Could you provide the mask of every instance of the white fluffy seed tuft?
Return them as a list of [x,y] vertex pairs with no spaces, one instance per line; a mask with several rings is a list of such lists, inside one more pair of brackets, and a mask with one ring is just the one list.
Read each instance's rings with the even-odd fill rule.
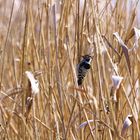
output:
[[132,115],[128,115],[125,119],[123,125],[122,131],[121,132],[121,136],[125,137],[123,136],[125,136],[128,129],[131,125],[132,124],[132,120],[133,116]]
[[121,83],[123,79],[123,77],[114,75],[112,77],[113,86],[115,89],[119,89]]
[[31,73],[33,72],[27,71],[25,73],[31,84],[32,93],[34,94],[38,94],[39,92],[39,84],[38,80],[35,79],[33,74]]

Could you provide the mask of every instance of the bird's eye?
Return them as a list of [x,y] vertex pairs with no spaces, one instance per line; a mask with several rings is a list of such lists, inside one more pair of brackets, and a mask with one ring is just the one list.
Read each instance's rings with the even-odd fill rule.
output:
[[90,58],[86,58],[86,61],[90,61]]

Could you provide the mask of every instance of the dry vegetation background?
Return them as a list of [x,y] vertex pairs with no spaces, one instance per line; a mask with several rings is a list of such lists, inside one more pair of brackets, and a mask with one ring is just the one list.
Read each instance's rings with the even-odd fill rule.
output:
[[[140,139],[140,117],[139,113],[140,91],[140,50],[138,40],[140,35],[139,26],[140,21],[139,17],[139,0],[100,0],[102,1],[94,0],[55,0],[1,0],[0,3],[0,140],[59,140],[63,139],[68,140],[115,140],[119,139],[136,140]],[[92,67],[86,76],[82,87],[78,87],[76,81],[76,73],[75,68],[82,55],[89,53],[93,56]],[[35,94],[32,88],[32,83],[28,82],[27,71],[31,71],[39,83],[39,93]],[[115,84],[119,84],[116,78],[122,78],[118,77],[112,78],[113,75],[124,77],[119,86]],[[111,95],[117,95],[117,100],[113,101]]]

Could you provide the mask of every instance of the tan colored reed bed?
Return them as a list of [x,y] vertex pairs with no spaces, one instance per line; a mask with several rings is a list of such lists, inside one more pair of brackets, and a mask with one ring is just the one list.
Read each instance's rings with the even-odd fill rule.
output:
[[[140,139],[139,103],[140,101],[140,54],[139,40],[140,34],[139,25],[140,21],[139,16],[139,0],[133,2],[125,0],[117,0],[115,3],[110,0],[103,1],[89,0],[82,1],[74,0],[64,0],[58,1],[46,0],[8,0],[6,1],[0,1],[0,80],[0,139],[9,140],[92,140],[116,140],[120,139],[135,140]],[[80,62],[81,56],[90,53],[93,57],[91,68],[87,74],[82,85],[78,88],[76,76],[76,65]]]

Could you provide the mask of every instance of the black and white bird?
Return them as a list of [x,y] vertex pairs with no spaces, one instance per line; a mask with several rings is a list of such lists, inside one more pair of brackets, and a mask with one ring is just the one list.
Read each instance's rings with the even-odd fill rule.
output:
[[77,66],[77,80],[78,86],[82,85],[84,78],[86,75],[86,74],[91,67],[92,56],[88,55],[84,55],[83,57],[82,55],[82,59]]

